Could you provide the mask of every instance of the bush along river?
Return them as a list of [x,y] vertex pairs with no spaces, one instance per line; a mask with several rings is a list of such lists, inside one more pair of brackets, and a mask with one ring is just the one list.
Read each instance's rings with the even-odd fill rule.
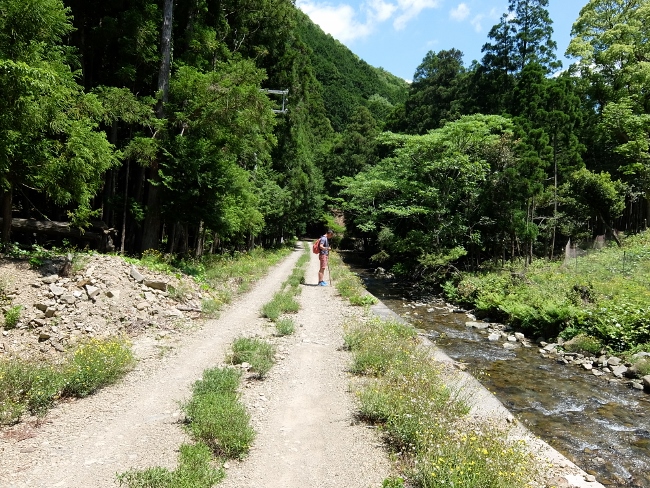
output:
[[436,299],[409,296],[411,289],[392,286],[390,282],[356,267],[369,290],[397,314],[408,319],[417,327],[425,330],[429,337],[453,359],[465,365],[465,369],[475,375],[515,415],[533,432],[605,485],[620,487],[650,487],[650,394],[644,392],[639,381],[634,384],[623,376],[620,363],[608,356],[595,359],[557,353],[554,345],[534,342],[502,325],[476,321],[473,317]]

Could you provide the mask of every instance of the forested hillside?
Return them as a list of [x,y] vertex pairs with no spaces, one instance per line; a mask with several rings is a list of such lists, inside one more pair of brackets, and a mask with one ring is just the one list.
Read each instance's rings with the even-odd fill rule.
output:
[[[557,256],[568,241],[585,241],[603,234],[616,241],[619,231],[636,231],[647,226],[650,126],[648,81],[650,7],[646,2],[589,0],[574,23],[570,47],[571,64],[561,71],[546,0],[513,0],[487,37],[481,61],[467,68],[458,49],[427,53],[409,85],[379,68],[371,67],[313,24],[290,0],[197,1],[145,0],[107,2],[68,0],[0,0],[0,189],[2,193],[2,241],[39,239],[45,230],[56,238],[78,238],[104,249],[135,253],[150,249],[192,255],[271,244],[327,222],[329,211],[344,211],[348,235],[361,238],[376,260],[398,272],[423,274],[449,266],[472,269],[484,263]],[[287,97],[265,90],[287,90]]]
[[[406,84],[357,60],[347,49],[318,30],[289,0],[212,1],[176,2],[169,0],[147,0],[108,2],[67,0],[0,0],[0,91],[3,117],[0,122],[0,190],[2,194],[2,242],[11,243],[12,225],[15,239],[45,231],[57,238],[80,238],[107,250],[137,252],[153,248],[181,254],[250,247],[256,243],[271,243],[304,232],[309,223],[322,223],[324,206],[323,164],[337,137],[330,120],[342,132],[357,106],[367,106],[374,94],[386,107],[405,99]],[[321,58],[312,51],[335,52],[345,63],[336,67],[338,80],[316,75]],[[345,101],[344,106],[326,102],[326,97]],[[264,90],[288,91],[286,98]],[[70,228],[50,222],[70,222]]]

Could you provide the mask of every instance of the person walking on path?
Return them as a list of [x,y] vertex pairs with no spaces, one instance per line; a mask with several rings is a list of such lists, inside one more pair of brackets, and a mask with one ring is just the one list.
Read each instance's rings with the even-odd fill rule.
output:
[[327,233],[322,236],[319,241],[319,260],[320,266],[318,276],[318,286],[327,286],[328,283],[324,280],[324,275],[325,271],[328,266],[328,262],[330,246],[329,240],[333,235],[333,231],[328,229]]

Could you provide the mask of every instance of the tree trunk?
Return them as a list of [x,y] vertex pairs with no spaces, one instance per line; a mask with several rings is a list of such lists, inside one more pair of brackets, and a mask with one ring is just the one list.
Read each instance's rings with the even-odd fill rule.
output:
[[1,241],[4,246],[8,245],[10,241],[12,218],[13,189],[14,187],[10,184],[9,188],[2,190],[0,203],[2,210],[1,215],[3,219],[1,237]]
[[126,225],[128,213],[128,196],[129,180],[130,164],[130,160],[128,157],[126,160],[124,191],[124,201],[122,214],[121,233],[120,253],[124,255],[125,249],[126,229]]
[[[161,222],[161,193],[159,169],[159,160],[155,159],[150,168],[150,176],[147,195],[146,214],[144,222],[141,246],[141,251],[157,248],[159,243]],[[158,100],[156,108],[156,116],[160,119],[165,119],[165,106],[168,100],[171,62],[171,52],[173,9],[173,0],[164,0],[164,14],[161,38],[161,61],[158,80]]]

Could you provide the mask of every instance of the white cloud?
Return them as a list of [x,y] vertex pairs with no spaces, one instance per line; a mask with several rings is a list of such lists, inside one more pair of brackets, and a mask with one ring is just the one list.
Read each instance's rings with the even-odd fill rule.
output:
[[470,10],[468,6],[464,3],[460,3],[458,6],[450,11],[450,17],[454,20],[458,21],[462,21],[466,19],[470,14]]
[[430,8],[437,8],[440,4],[439,0],[398,0],[398,5],[400,13],[394,21],[393,25],[396,30],[401,30],[405,28],[407,23],[412,19],[418,16],[422,10]]
[[383,0],[368,0],[364,5],[364,9],[365,9],[369,18],[370,19],[375,22],[380,23],[390,19],[397,9],[397,5],[387,2]]
[[480,14],[474,17],[470,22],[471,24],[474,28],[477,33],[481,33],[483,29],[482,25],[482,21],[484,17],[484,15]]
[[299,0],[295,3],[304,12],[327,33],[342,42],[348,42],[360,38],[367,37],[372,31],[373,26],[371,22],[362,23],[356,20],[357,14],[352,6],[345,4],[340,4],[336,6],[325,4],[320,4],[310,1]]
[[396,30],[403,30],[409,21],[417,17],[423,10],[439,7],[441,0],[365,0],[357,12],[351,4],[341,3],[336,5],[318,0],[297,0],[296,5],[327,33],[344,43],[367,37],[376,29],[378,25],[393,18],[393,25]]

